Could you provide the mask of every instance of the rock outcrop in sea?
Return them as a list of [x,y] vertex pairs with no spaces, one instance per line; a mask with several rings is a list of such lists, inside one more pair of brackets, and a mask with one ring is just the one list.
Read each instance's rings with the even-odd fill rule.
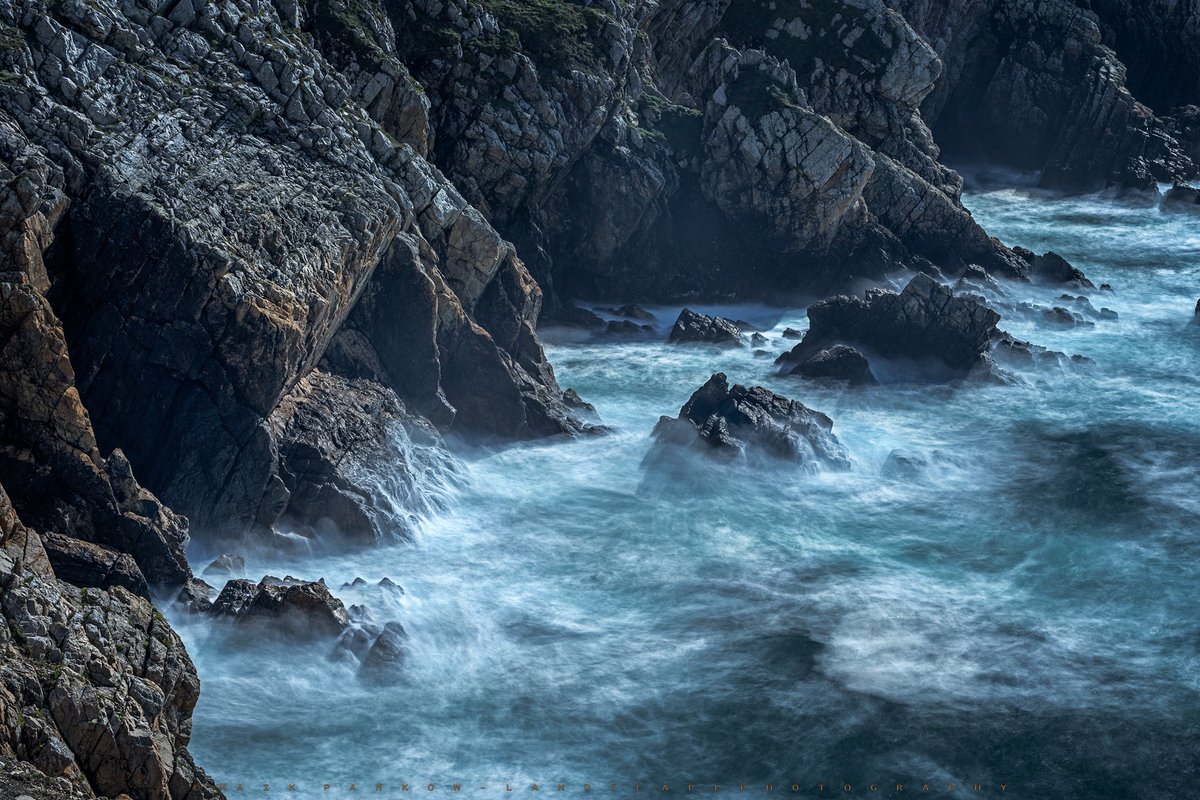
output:
[[661,417],[653,432],[655,442],[647,459],[649,465],[674,459],[673,448],[682,448],[726,460],[748,457],[766,456],[803,465],[840,469],[850,466],[847,452],[832,432],[833,424],[830,417],[760,386],[730,385],[725,373],[716,373],[692,395],[676,417]]
[[[1047,188],[1152,190],[1156,181],[1178,182],[1163,207],[1191,211],[1200,144],[1196,89],[1197,7],[1160,0],[819,0],[658,0],[475,0],[180,0],[13,0],[0,5],[0,597],[0,759],[27,762],[84,793],[178,800],[219,796],[187,751],[198,680],[181,642],[148,600],[163,590],[199,604],[207,592],[183,556],[189,534],[221,544],[363,546],[405,535],[456,475],[446,438],[507,441],[591,432],[586,400],[559,386],[537,335],[539,317],[606,330],[606,321],[575,306],[576,299],[690,302],[826,295],[900,271],[986,280],[996,276],[1084,288],[1086,279],[1061,258],[1012,248],[986,234],[960,202],[962,183],[941,152],[1034,171]],[[873,353],[936,357],[955,370],[969,369],[995,332],[987,310],[919,276],[906,291],[824,301],[797,355],[801,373],[866,381]],[[824,416],[761,388],[729,387],[716,376],[658,436],[839,466],[846,459]],[[360,657],[373,680],[403,662],[402,629],[378,626]],[[628,306],[612,332],[644,334],[644,315]]]
[[814,355],[831,352],[826,348],[849,345],[863,347],[872,355],[888,359],[903,359],[915,362],[934,361],[951,374],[962,376],[983,362],[993,338],[998,335],[996,327],[1002,316],[974,298],[955,295],[951,289],[922,274],[917,274],[900,293],[879,289],[867,290],[865,297],[835,296],[811,305],[808,310],[810,328],[803,340],[778,360],[786,371],[806,375]]

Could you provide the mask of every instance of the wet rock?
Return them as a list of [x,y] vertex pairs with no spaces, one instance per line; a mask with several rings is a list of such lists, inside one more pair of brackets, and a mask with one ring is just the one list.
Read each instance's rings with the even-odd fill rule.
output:
[[655,445],[650,458],[669,457],[660,450],[664,447],[683,446],[724,458],[761,454],[801,464],[815,464],[837,469],[849,468],[848,454],[832,432],[833,423],[827,416],[762,387],[730,386],[724,373],[716,373],[689,399],[676,418],[662,417],[654,430]]
[[432,476],[451,481],[458,466],[443,448],[440,434],[424,419],[411,413],[391,389],[366,379],[351,379],[314,369],[282,400],[268,421],[278,446],[280,494],[277,525],[329,546],[361,546],[410,535],[413,514],[429,508],[422,503],[422,484]]
[[1082,356],[1073,356],[1069,359],[1066,353],[1056,351],[1016,338],[1007,332],[998,330],[994,337],[990,354],[999,364],[1020,368],[1042,365],[1061,365],[1070,360],[1084,359]]
[[612,313],[618,316],[645,322],[652,322],[657,319],[655,315],[635,304],[628,304],[612,310]]
[[789,339],[799,340],[804,338],[804,332],[798,330],[790,327],[789,327],[782,332],[782,338]]
[[1099,312],[1099,318],[1110,321],[1119,319],[1119,313],[1107,307],[1102,307]]
[[1193,318],[1193,322],[1200,324],[1200,299],[1197,300],[1195,311]]
[[1045,310],[1042,315],[1042,321],[1046,326],[1065,328],[1072,328],[1082,326],[1089,327],[1095,324],[1083,319],[1065,308],[1056,306],[1050,309]]
[[1079,288],[1095,288],[1093,283],[1079,270],[1074,267],[1064,258],[1052,251],[1039,256],[1023,248],[1013,248],[1016,252],[1030,264],[1031,277],[1035,281],[1044,285],[1057,286],[1073,286]]
[[756,347],[760,347],[769,343],[769,339],[761,334],[756,332],[751,335],[750,340],[752,345]]
[[901,449],[895,449],[890,452],[881,469],[881,476],[895,480],[915,480],[921,478],[929,466],[929,460],[922,455]]
[[885,358],[935,359],[956,372],[965,372],[981,362],[1001,316],[978,301],[954,295],[949,288],[922,274],[917,274],[900,293],[876,289],[868,291],[864,299],[838,296],[815,303],[809,309],[810,328],[803,341],[779,360],[789,370],[818,352],[838,343],[860,346]]
[[607,324],[604,319],[592,311],[576,306],[571,306],[561,310],[552,318],[552,322],[559,324],[591,330],[600,330],[605,328]]
[[180,591],[175,600],[176,604],[180,605],[191,613],[206,613],[211,610],[214,598],[219,594],[214,587],[202,579],[193,577]]
[[373,683],[392,683],[402,677],[402,671],[407,656],[406,649],[407,633],[399,622],[389,622],[371,645],[360,667],[360,676]]
[[596,410],[594,406],[586,401],[573,388],[569,388],[564,391],[563,397],[563,401],[569,408],[592,415],[596,415]]
[[377,585],[381,588],[390,592],[401,595],[404,595],[404,590],[401,586],[385,576],[386,577],[381,578]]
[[244,575],[246,566],[244,558],[239,555],[225,553],[216,558],[202,573],[207,576],[222,576],[226,575],[237,577]]
[[606,334],[612,336],[643,336],[654,331],[653,326],[646,324],[639,324],[630,320],[614,320],[607,323],[605,330]]
[[871,372],[869,362],[857,349],[841,344],[836,344],[830,347],[816,352],[798,364],[791,370],[790,374],[811,378],[826,378],[846,381],[853,385],[875,384],[877,381]]
[[210,612],[217,616],[233,618],[241,623],[265,622],[270,624],[264,630],[285,632],[301,638],[334,638],[351,623],[343,603],[332,595],[322,580],[314,582],[300,581],[290,577],[281,580],[266,578],[257,583],[244,579],[230,580],[213,603]]
[[708,343],[729,346],[742,346],[741,329],[733,322],[725,318],[704,315],[685,308],[680,313],[669,335],[669,341],[675,343]]
[[1200,189],[1183,184],[1177,184],[1165,193],[1161,205],[1163,211],[1200,214]]

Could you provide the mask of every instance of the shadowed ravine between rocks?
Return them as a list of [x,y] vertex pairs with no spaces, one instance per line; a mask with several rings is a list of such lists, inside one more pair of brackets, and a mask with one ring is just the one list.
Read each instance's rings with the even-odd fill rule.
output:
[[[1039,309],[1060,304],[1063,290],[1010,284],[994,302],[1011,334],[1092,361],[1013,368],[1017,381],[847,387],[779,375],[772,357],[794,345],[781,331],[808,327],[802,311],[757,306],[699,307],[762,327],[771,358],[743,348],[668,345],[664,339],[680,308],[647,307],[657,316],[655,339],[595,340],[562,331],[541,331],[560,380],[594,404],[611,435],[462,453],[463,479],[439,495],[444,508],[418,523],[413,543],[312,560],[248,556],[247,573],[322,578],[346,604],[365,603],[378,621],[398,620],[408,632],[403,678],[387,688],[362,681],[351,664],[330,660],[328,643],[305,649],[228,638],[223,629],[176,612],[172,618],[204,681],[190,749],[219,782],[322,784],[608,784],[797,783],[814,795],[816,784],[957,784],[938,796],[971,796],[975,782],[1017,798],[1161,798],[1186,796],[1200,738],[1200,630],[1194,613],[1199,565],[1200,327],[1192,323],[1200,261],[1196,218],[1092,198],[1059,201],[1007,190],[966,196],[978,220],[1004,241],[1060,252],[1113,292],[1089,291],[1091,301],[1120,315],[1069,328],[1050,326]],[[696,462],[684,481],[641,467],[658,417],[672,414],[717,370],[744,385],[764,385],[829,415],[854,465],[847,471],[800,470],[790,464]],[[902,475],[883,467],[897,448],[909,455]],[[403,586],[403,595],[373,586],[383,576]],[[340,588],[360,576],[369,586]]]

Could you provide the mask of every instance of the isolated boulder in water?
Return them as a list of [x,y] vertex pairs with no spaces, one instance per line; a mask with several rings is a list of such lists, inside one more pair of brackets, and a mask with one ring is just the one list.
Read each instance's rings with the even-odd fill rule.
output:
[[360,670],[361,676],[374,682],[391,682],[397,679],[406,659],[405,646],[408,634],[399,622],[388,622],[375,640],[363,660]]
[[846,451],[832,432],[833,421],[823,414],[762,387],[730,386],[724,373],[716,373],[689,399],[676,418],[662,417],[654,430],[656,448],[666,445],[687,446],[715,455],[736,456],[743,453],[760,452],[777,458],[803,463],[818,463],[837,468],[848,468],[850,464]]
[[1084,273],[1073,266],[1058,253],[1048,252],[1039,256],[1024,248],[1017,247],[1013,250],[1029,264],[1031,278],[1037,283],[1056,286],[1072,286],[1078,288],[1096,288]]
[[684,308],[680,314],[669,335],[669,341],[676,343],[707,343],[742,346],[741,328],[732,321],[721,317],[709,316]]
[[1200,298],[1197,301],[1193,319],[1194,323],[1200,324]]
[[1200,190],[1184,184],[1176,184],[1167,192],[1162,201],[1161,207],[1164,211],[1179,212],[1188,212],[1200,214]]
[[802,342],[778,360],[792,368],[835,343],[856,345],[887,358],[937,359],[953,370],[965,372],[982,360],[1001,316],[976,299],[957,296],[947,287],[922,274],[917,274],[901,293],[878,289],[869,290],[863,299],[846,296],[828,298],[809,307],[810,328]]
[[334,638],[349,626],[349,616],[342,602],[330,593],[323,580],[308,582],[287,578],[281,580],[267,577],[258,583],[241,579],[229,581],[212,605],[211,611],[214,615],[233,617],[239,621],[264,620],[281,623],[289,632],[308,638]]
[[791,374],[811,378],[826,378],[847,381],[853,385],[872,384],[877,382],[870,370],[869,361],[857,350],[844,344],[836,344],[826,349],[820,350],[792,369]]

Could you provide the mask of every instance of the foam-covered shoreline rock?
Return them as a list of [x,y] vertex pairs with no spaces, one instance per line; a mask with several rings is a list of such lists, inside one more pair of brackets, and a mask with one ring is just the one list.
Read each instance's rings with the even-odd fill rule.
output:
[[654,443],[648,460],[671,459],[669,448],[680,447],[725,459],[761,455],[798,464],[841,469],[850,467],[848,454],[832,431],[833,424],[829,417],[762,387],[730,386],[725,373],[716,373],[692,395],[676,417],[661,417],[653,432]]
[[778,359],[786,371],[794,371],[815,353],[835,344],[862,346],[872,354],[892,359],[935,360],[954,373],[965,374],[983,361],[1001,316],[978,300],[955,295],[951,289],[922,274],[917,274],[900,293],[878,289],[867,290],[864,298],[841,296],[825,299],[809,307],[810,327],[803,341]]

